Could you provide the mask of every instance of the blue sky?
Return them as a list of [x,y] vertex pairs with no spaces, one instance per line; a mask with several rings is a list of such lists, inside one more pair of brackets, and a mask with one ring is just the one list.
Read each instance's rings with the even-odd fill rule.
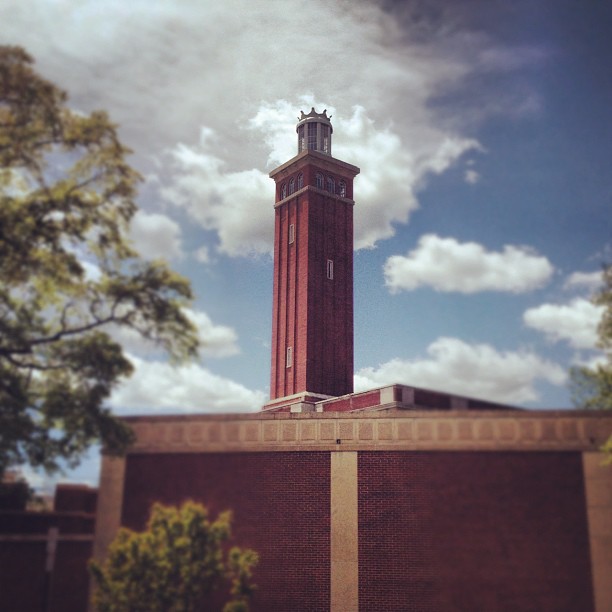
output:
[[[145,177],[132,230],[135,244],[146,257],[167,257],[173,267],[191,279],[197,298],[191,312],[205,345],[201,361],[173,370],[158,353],[127,334],[121,337],[137,368],[135,376],[116,390],[111,402],[119,414],[256,411],[268,397],[272,278],[273,184],[267,172],[296,154],[295,122],[300,110],[327,109],[334,126],[333,155],[362,168],[355,182],[355,361],[357,390],[399,382],[536,408],[571,408],[565,377],[569,366],[601,358],[594,348],[599,311],[587,300],[597,286],[600,263],[612,260],[612,73],[611,4],[602,0],[352,2],[313,0],[190,1],[4,1],[0,6],[0,39],[24,47],[36,58],[38,71],[68,91],[73,108],[86,112],[102,107],[119,124],[122,140],[135,151],[131,162]],[[95,482],[98,461],[93,455],[73,477]]]

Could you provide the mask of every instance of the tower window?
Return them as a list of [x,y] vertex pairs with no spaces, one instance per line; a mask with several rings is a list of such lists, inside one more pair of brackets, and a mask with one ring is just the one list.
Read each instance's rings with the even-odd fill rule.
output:
[[334,265],[333,260],[327,260],[327,265],[326,269],[327,279],[333,280],[334,276]]
[[307,126],[308,131],[307,142],[308,149],[316,150],[317,132],[317,123],[308,123]]
[[298,127],[298,153],[299,153],[305,150],[305,142],[304,129],[304,125],[302,125]]
[[323,152],[329,154],[330,152],[330,140],[329,135],[330,133],[329,126],[325,125],[321,125],[322,141],[323,146],[322,149]]
[[292,347],[287,347],[286,356],[286,367],[288,368],[292,367],[293,359],[293,351]]
[[295,182],[294,178],[291,178],[289,182],[289,195],[293,194],[295,190]]
[[293,244],[295,240],[295,225],[290,223],[289,227],[288,240],[289,244]]
[[335,193],[335,182],[333,178],[329,176],[327,178],[327,190],[331,193]]
[[287,187],[285,183],[284,182],[281,186],[280,195],[281,200],[287,197]]
[[324,178],[322,174],[321,173],[317,173],[316,176],[316,187],[322,189],[324,188]]
[[304,180],[303,175],[304,174],[300,173],[297,178],[297,188],[298,190],[302,188],[303,188],[303,182]]
[[346,182],[344,181],[340,181],[339,184],[339,195],[342,197],[346,197]]

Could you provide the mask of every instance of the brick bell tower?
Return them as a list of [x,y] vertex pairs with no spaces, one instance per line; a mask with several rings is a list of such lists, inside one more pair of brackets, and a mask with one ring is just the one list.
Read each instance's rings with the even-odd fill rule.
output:
[[298,155],[269,173],[276,183],[273,303],[273,320],[271,358],[271,399],[263,409],[281,409],[304,402],[310,403],[329,397],[353,393],[353,178],[361,171],[357,167],[331,157],[332,124],[325,110],[319,114],[313,108],[307,115],[302,111],[297,123]]

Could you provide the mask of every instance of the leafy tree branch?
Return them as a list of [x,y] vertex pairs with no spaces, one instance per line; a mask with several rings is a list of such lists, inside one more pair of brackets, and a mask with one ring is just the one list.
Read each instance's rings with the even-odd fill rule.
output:
[[66,93],[33,71],[33,60],[22,48],[0,46],[0,276],[3,282],[0,291],[0,474],[10,465],[26,462],[55,471],[62,459],[74,464],[89,445],[100,440],[111,454],[123,452],[132,439],[130,430],[112,415],[106,403],[113,389],[134,370],[112,333],[119,328],[129,328],[164,349],[173,361],[195,357],[198,347],[196,330],[183,311],[193,298],[188,281],[162,262],[141,260],[129,239],[129,224],[136,211],[136,190],[141,178],[125,160],[130,152],[119,140],[117,130],[104,112],[81,114],[68,108]]

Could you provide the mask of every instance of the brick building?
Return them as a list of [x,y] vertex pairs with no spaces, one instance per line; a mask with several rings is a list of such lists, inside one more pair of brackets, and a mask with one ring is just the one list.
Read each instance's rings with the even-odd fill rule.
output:
[[125,458],[104,457],[96,522],[95,556],[102,558],[119,525],[142,529],[153,501],[176,505],[187,498],[206,503],[213,512],[232,508],[236,541],[260,552],[254,611],[475,611],[604,612],[612,610],[612,469],[602,467],[598,449],[612,432],[612,415],[574,411],[526,411],[485,401],[400,384],[353,394],[352,236],[353,180],[360,169],[331,157],[332,127],[328,117],[313,110],[298,119],[298,155],[270,173],[276,183],[274,279],[271,398],[260,414],[129,417],[137,441]]
[[0,612],[81,612],[87,608],[89,577],[87,563],[93,552],[97,490],[83,485],[60,484],[56,486],[53,508],[43,511],[30,511],[26,509],[24,497],[19,504],[8,503],[0,504]]

